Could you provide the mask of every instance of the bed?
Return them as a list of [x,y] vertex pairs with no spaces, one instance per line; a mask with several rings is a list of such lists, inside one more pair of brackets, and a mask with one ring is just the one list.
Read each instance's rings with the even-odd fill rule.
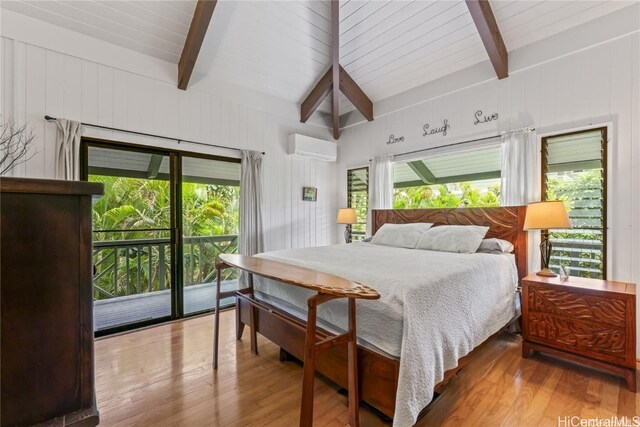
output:
[[[434,226],[447,224],[490,226],[487,236],[507,240],[515,246],[513,254],[463,254],[395,248],[363,243],[272,252],[258,255],[263,258],[305,267],[368,284],[380,292],[381,300],[358,303],[358,330],[360,398],[393,420],[396,426],[413,425],[422,409],[429,403],[435,390],[442,388],[448,379],[463,366],[467,355],[514,319],[517,281],[526,274],[527,235],[522,229],[525,207],[489,208],[406,210],[374,210],[371,215],[374,234],[384,223],[405,223],[432,222]],[[307,290],[256,277],[255,288],[260,305],[253,304],[249,298],[238,296],[238,339],[242,334],[243,324],[250,324],[250,313],[253,306],[257,332],[279,345],[283,354],[303,358]],[[317,362],[317,371],[340,386],[346,386],[346,348],[337,347],[322,354]],[[346,327],[345,300],[328,302],[318,311],[320,338],[343,331]]]

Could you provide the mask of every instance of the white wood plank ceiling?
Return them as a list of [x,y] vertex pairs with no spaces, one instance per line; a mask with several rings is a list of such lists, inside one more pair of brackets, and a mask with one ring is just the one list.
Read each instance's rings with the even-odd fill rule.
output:
[[[340,63],[374,102],[394,95],[488,59],[464,0],[396,0],[388,1],[340,0]],[[205,74],[299,104],[330,65],[330,4],[328,0],[268,1],[230,1],[219,1],[197,62],[194,77]],[[2,7],[73,30],[177,64],[195,7],[195,0],[171,1],[76,1],[3,0]],[[533,1],[523,0],[490,0],[507,49],[511,51],[630,5],[634,1],[562,0]],[[353,106],[342,95],[340,113],[354,110]],[[319,110],[331,111],[326,100]]]

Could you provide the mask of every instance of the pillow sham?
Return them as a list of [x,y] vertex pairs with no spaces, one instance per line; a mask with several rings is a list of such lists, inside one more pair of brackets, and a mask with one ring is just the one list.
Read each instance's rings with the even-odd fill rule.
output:
[[371,239],[371,243],[373,244],[397,247],[403,248],[414,249],[419,239],[433,224],[429,223],[394,224],[388,223],[387,222],[379,229]]
[[514,247],[512,243],[502,239],[492,238],[487,239],[483,239],[477,251],[477,252],[482,253],[510,253],[514,251]]
[[470,225],[444,225],[434,227],[430,229],[422,235],[417,244],[416,249],[461,253],[475,253],[478,249],[489,228],[489,227]]

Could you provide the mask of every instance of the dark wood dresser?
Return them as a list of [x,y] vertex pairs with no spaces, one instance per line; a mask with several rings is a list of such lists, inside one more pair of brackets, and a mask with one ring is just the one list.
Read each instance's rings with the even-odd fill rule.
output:
[[523,357],[527,358],[532,350],[544,352],[609,371],[624,377],[628,388],[632,391],[636,392],[636,288],[634,284],[629,283],[570,277],[564,282],[558,277],[552,278],[530,275],[523,279],[522,297]]
[[0,420],[2,426],[23,426],[45,422],[49,425],[93,426],[99,422],[94,389],[92,267],[91,207],[92,196],[102,194],[103,185],[94,183],[28,179],[0,178],[0,215],[1,365],[1,405]]

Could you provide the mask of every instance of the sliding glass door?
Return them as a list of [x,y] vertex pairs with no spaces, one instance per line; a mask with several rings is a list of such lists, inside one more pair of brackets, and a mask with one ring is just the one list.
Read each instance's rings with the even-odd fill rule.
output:
[[[193,155],[177,151],[149,149],[144,147],[87,140],[82,140],[83,179],[104,183],[106,193],[93,203],[94,321],[96,333],[100,335],[212,310],[215,305],[216,260],[220,253],[236,253],[238,244],[238,213],[240,166],[239,160]],[[237,284],[237,273],[227,269],[223,278],[223,287],[230,289]],[[222,301],[223,306],[232,305],[234,300]]]
[[92,146],[88,148],[88,181],[104,183],[104,195],[93,204],[94,320],[96,331],[128,326],[170,317],[172,313],[171,297],[172,275],[172,230],[170,157],[161,153],[135,151]]
[[[181,188],[182,198],[182,213],[183,251],[184,315],[213,309],[215,302],[216,259],[220,253],[237,253],[238,244],[239,194],[240,164],[233,162],[182,156],[182,184]],[[237,287],[237,274],[236,270],[228,269],[223,272],[223,291]],[[233,298],[220,302],[224,306],[233,304]]]

